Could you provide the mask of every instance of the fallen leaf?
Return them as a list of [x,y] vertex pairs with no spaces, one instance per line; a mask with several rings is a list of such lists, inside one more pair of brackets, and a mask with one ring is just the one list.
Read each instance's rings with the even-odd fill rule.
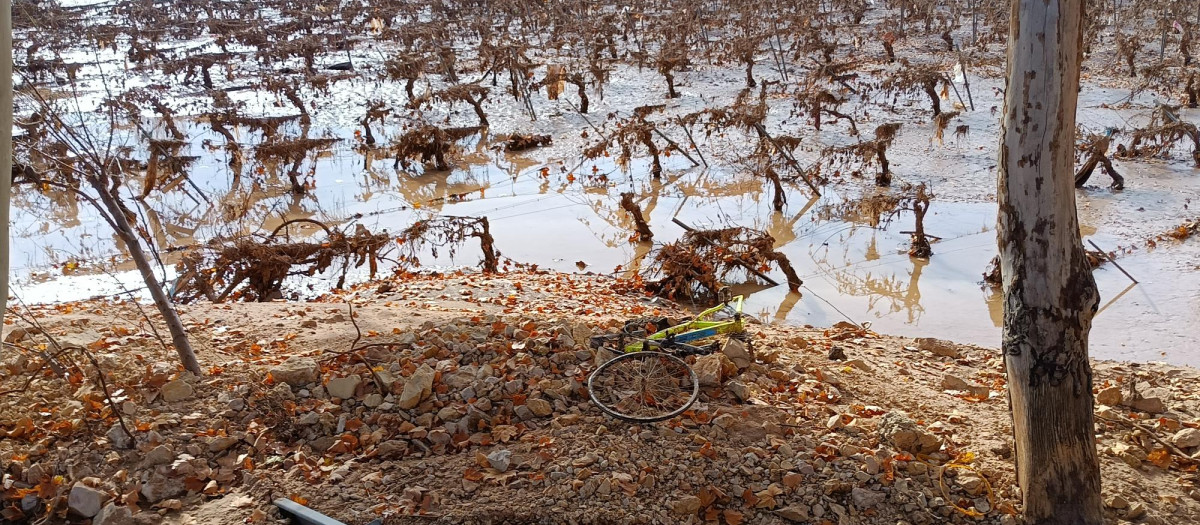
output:
[[1172,462],[1172,458],[1169,452],[1164,449],[1157,449],[1147,455],[1147,460],[1156,466],[1163,469],[1169,468]]
[[744,515],[740,512],[732,509],[726,509],[721,513],[727,523],[730,525],[740,525],[744,519]]

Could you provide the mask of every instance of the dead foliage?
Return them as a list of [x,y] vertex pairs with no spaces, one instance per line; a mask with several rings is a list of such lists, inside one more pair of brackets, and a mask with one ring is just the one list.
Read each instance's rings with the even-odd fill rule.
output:
[[1175,106],[1160,105],[1153,113],[1147,126],[1134,131],[1128,148],[1121,148],[1118,152],[1118,156],[1127,157],[1165,157],[1180,142],[1188,141],[1193,145],[1192,157],[1196,166],[1200,168],[1200,131],[1195,124],[1184,121],[1177,116],[1179,107]]
[[874,163],[879,165],[880,171],[875,175],[876,186],[890,186],[892,178],[886,152],[894,140],[897,132],[901,128],[901,123],[886,123],[877,127],[874,133],[875,139],[870,141],[863,141],[845,146],[837,146],[826,148],[822,153],[822,157],[813,169],[819,172],[824,164],[827,170],[833,169],[835,176],[840,175],[842,171],[849,170],[851,175],[857,177],[862,176],[862,170]]
[[786,256],[774,249],[775,239],[764,231],[741,227],[730,227],[713,230],[690,230],[678,241],[664,245],[655,252],[652,263],[646,271],[647,289],[666,298],[702,300],[716,297],[717,292],[733,276],[740,275],[744,278],[754,278],[756,273],[768,271],[773,264],[787,275],[789,289],[797,292],[802,282]]
[[490,91],[489,88],[473,84],[465,84],[452,86],[443,90],[428,92],[410,101],[409,108],[428,107],[435,103],[444,103],[452,107],[456,102],[464,102],[471,106],[479,121],[479,127],[488,127],[489,123],[483,105]]
[[826,90],[813,91],[807,90],[798,90],[795,96],[795,107],[797,111],[808,116],[811,120],[815,130],[820,131],[822,124],[822,116],[826,115],[834,118],[833,123],[843,119],[850,124],[850,136],[858,136],[858,130],[855,118],[851,115],[839,111],[839,107],[848,101],[838,97]]
[[490,226],[487,217],[438,216],[430,219],[418,221],[400,233],[397,240],[401,247],[400,263],[415,267],[420,266],[419,253],[428,248],[434,257],[438,256],[439,249],[445,249],[452,259],[469,238],[478,238],[483,257],[481,265],[486,273],[497,273],[500,254],[495,248],[494,239],[490,233]]
[[955,111],[941,113],[934,117],[933,122],[935,126],[934,135],[934,140],[938,141],[939,146],[944,145],[944,135],[951,121],[960,115],[960,112]]
[[922,92],[928,97],[933,115],[936,119],[942,112],[938,90],[939,83],[945,91],[950,84],[944,73],[938,68],[931,65],[910,63],[905,59],[900,59],[901,67],[883,82],[880,87],[884,92],[893,95],[892,105],[897,103],[896,97],[918,92]]
[[888,192],[865,196],[857,199],[848,199],[840,203],[824,205],[815,212],[820,220],[834,220],[853,223],[865,224],[873,228],[890,219],[900,207],[901,199],[899,194]]
[[818,219],[827,221],[832,220],[866,225],[874,229],[889,224],[904,211],[912,211],[914,216],[914,228],[909,233],[912,237],[909,254],[915,257],[928,259],[932,254],[929,237],[925,232],[923,221],[932,200],[935,196],[928,192],[924,183],[915,186],[905,185],[897,191],[880,192],[854,199],[848,199],[840,203],[825,205],[817,210],[816,215]]
[[[244,237],[236,239],[215,239],[205,245],[185,252],[177,266],[180,276],[175,298],[184,304],[201,298],[218,303],[230,299],[265,302],[283,296],[283,284],[289,277],[298,276],[312,277],[329,269],[336,263],[341,263],[341,272],[336,288],[343,287],[348,268],[369,264],[371,277],[375,277],[382,252],[392,239],[387,233],[372,234],[359,224],[353,234],[331,230],[321,223],[307,219],[299,219],[285,222],[269,235]],[[316,224],[326,231],[327,237],[323,242],[284,240],[279,233],[296,222],[308,222]]]
[[422,124],[411,129],[393,141],[390,148],[395,157],[395,168],[402,167],[407,170],[412,160],[418,159],[423,163],[433,162],[435,170],[444,171],[451,169],[449,158],[455,150],[454,143],[461,139],[475,134],[480,131],[480,127],[450,128],[444,128],[427,124]]
[[342,139],[336,138],[297,138],[265,142],[255,148],[255,159],[261,161],[276,160],[286,162],[293,162],[304,159],[311,151],[327,149]]
[[652,158],[651,173],[654,178],[660,178],[663,170],[660,157],[660,150],[653,139],[656,133],[656,124],[645,119],[648,111],[639,112],[635,111],[635,117],[619,121],[617,130],[606,137],[602,137],[601,141],[585,149],[582,155],[588,159],[612,156],[608,148],[613,147],[619,148],[619,152],[615,159],[618,166],[623,170],[628,170],[630,162],[638,146],[643,146]]
[[1187,239],[1200,232],[1200,219],[1194,219],[1183,222],[1181,225],[1147,240],[1146,244],[1150,248],[1156,248],[1158,242],[1169,241],[1182,241]]
[[549,145],[552,144],[552,137],[548,135],[535,135],[513,134],[504,141],[504,150],[508,152],[516,152]]

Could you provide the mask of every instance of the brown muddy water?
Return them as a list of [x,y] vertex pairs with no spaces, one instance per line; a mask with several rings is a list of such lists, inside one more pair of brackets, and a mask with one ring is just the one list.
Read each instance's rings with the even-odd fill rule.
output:
[[[660,182],[626,174],[648,172],[648,161],[636,159],[626,172],[606,162],[573,164],[538,158],[539,153],[505,154],[494,150],[488,136],[464,139],[456,169],[444,172],[395,170],[389,158],[366,162],[352,138],[309,156],[302,167],[312,187],[305,196],[292,196],[281,182],[289,166],[248,165],[241,179],[230,175],[223,152],[203,145],[210,136],[196,126],[194,144],[184,154],[198,156],[189,172],[194,184],[139,204],[142,221],[161,248],[188,246],[218,236],[234,236],[271,229],[289,218],[314,218],[341,229],[361,224],[372,231],[398,232],[416,220],[436,214],[489,217],[497,248],[510,259],[564,272],[585,272],[627,274],[646,261],[652,245],[630,241],[634,225],[617,205],[620,191],[635,191],[659,243],[672,241],[682,234],[673,217],[697,227],[740,225],[768,230],[806,282],[798,295],[781,286],[741,285],[738,289],[749,294],[747,310],[762,321],[823,326],[847,319],[882,333],[934,337],[997,347],[1002,313],[998,292],[981,284],[982,274],[995,252],[995,204],[935,198],[925,224],[928,232],[940,238],[929,261],[907,256],[911,215],[902,213],[874,228],[862,222],[822,218],[821,210],[861,194],[854,184],[833,182],[816,200],[800,184],[789,187],[787,212],[772,212],[768,185],[750,174],[695,167],[677,155],[665,160],[667,173]],[[1092,354],[1099,358],[1200,365],[1190,327],[1200,324],[1200,285],[1195,244],[1182,244],[1124,255],[1118,262],[1142,282],[1136,285],[1109,264],[1094,272],[1102,294],[1102,307],[1092,332]],[[27,302],[65,301],[130,291],[136,294],[141,284],[94,213],[62,195],[41,194],[22,187],[15,196],[14,257],[15,291]],[[1108,250],[1130,242],[1122,224],[1086,225],[1083,233]],[[456,258],[424,256],[425,266],[475,265],[479,248],[468,245]],[[329,289],[331,279],[296,282],[296,288],[310,294]],[[937,170],[937,159],[898,156],[897,165],[914,164]],[[995,177],[983,152],[974,166],[977,178]],[[173,276],[172,254],[165,254],[165,273]],[[1100,192],[1097,207],[1111,197]],[[1091,213],[1080,205],[1085,225]]]

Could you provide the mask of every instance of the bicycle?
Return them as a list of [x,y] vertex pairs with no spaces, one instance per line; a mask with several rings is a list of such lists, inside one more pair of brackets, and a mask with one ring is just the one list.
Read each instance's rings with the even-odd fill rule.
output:
[[[598,350],[613,344],[622,353],[599,366],[588,378],[588,390],[591,400],[604,412],[621,420],[646,423],[666,420],[682,414],[699,398],[700,386],[696,373],[683,357],[713,353],[719,349],[721,342],[717,341],[698,347],[695,342],[722,335],[744,337],[745,333],[742,311],[744,296],[731,297],[727,290],[722,289],[718,296],[721,300],[720,304],[702,312],[692,319],[672,327],[666,318],[653,319],[641,318],[628,321],[619,333],[591,337],[590,345]],[[718,320],[718,315],[726,315],[725,319]]]

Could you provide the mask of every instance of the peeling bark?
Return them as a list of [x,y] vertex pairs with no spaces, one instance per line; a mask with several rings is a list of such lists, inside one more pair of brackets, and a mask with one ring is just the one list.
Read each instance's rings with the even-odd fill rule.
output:
[[1002,347],[1006,361],[1016,447],[1015,458],[1026,523],[1033,525],[1098,525],[1103,522],[1099,469],[1094,438],[1092,375],[1087,353],[1088,337],[1099,296],[1081,242],[1073,188],[1074,138],[1082,43],[1082,0],[1012,0],[1007,88],[999,154],[998,231],[1005,308]]

